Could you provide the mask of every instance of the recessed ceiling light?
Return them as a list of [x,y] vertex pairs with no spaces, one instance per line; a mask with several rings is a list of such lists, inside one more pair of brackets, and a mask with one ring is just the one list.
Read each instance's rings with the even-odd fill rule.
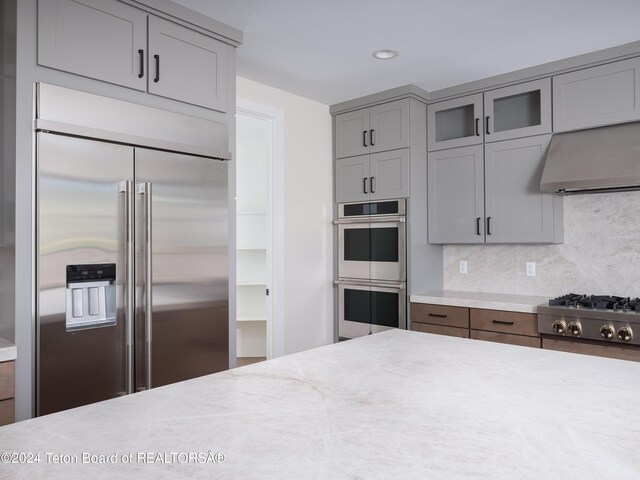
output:
[[377,59],[385,60],[394,58],[398,56],[399,52],[395,50],[388,49],[384,49],[382,50],[377,50],[372,53],[372,56]]

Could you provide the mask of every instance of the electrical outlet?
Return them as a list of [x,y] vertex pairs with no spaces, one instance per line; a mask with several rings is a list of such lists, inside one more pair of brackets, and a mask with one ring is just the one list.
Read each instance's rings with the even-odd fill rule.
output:
[[460,261],[459,262],[459,273],[462,274],[467,274],[467,261],[462,260]]
[[535,277],[536,275],[536,266],[535,262],[526,262],[526,276],[531,277]]

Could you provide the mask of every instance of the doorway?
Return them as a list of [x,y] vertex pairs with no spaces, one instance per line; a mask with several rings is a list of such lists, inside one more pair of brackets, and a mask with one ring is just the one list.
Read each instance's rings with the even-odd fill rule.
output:
[[237,300],[236,331],[237,365],[241,366],[282,355],[281,338],[283,333],[279,327],[282,322],[281,257],[278,246],[282,244],[282,195],[277,193],[282,191],[282,112],[271,107],[238,99],[236,119],[236,221],[237,228],[236,283]]

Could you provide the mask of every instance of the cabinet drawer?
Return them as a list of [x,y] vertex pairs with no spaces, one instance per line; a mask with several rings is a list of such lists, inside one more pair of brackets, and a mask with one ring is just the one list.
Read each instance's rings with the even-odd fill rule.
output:
[[537,348],[541,347],[541,338],[510,334],[475,330],[470,330],[470,338],[475,339],[522,346],[532,347]]
[[3,400],[15,397],[15,361],[9,361],[0,363],[0,400]]
[[469,308],[416,303],[411,303],[411,322],[415,322],[433,324],[454,327],[465,328],[469,328]]
[[437,325],[422,323],[411,323],[411,330],[420,332],[451,336],[462,338],[469,338],[469,331],[467,328],[451,327],[447,326]]
[[0,426],[6,425],[14,423],[15,419],[15,402],[13,398],[12,399],[0,401]]
[[471,309],[470,316],[470,328],[480,330],[538,337],[537,324],[537,316],[534,314],[490,310],[478,309]]

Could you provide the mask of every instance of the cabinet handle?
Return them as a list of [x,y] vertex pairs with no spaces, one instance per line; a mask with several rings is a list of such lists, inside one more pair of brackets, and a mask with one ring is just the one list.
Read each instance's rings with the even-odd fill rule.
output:
[[496,324],[505,325],[514,325],[514,321],[506,321],[496,320],[492,320],[492,323]]
[[475,134],[476,136],[480,136],[479,127],[479,123],[480,119],[478,118],[476,118],[475,121]]
[[491,116],[486,116],[486,134],[489,135],[490,135],[489,125],[490,117]]
[[428,316],[432,317],[443,318],[447,318],[447,315],[445,314],[437,314],[429,313]]
[[367,177],[363,178],[363,193],[365,194],[369,193],[367,191]]
[[476,220],[476,225],[477,235],[481,235],[481,217],[477,217]]
[[367,147],[368,146],[367,143],[366,139],[367,133],[366,129],[364,132],[363,130],[363,147]]
[[374,187],[375,189],[375,182],[374,184],[375,177],[371,176],[373,177],[370,177],[370,189],[371,193],[375,193]]
[[144,75],[144,50],[140,49],[139,48],[138,53],[139,53],[140,65],[139,71],[138,78],[142,78]]
[[371,129],[370,132],[370,146],[374,146],[374,129]]
[[157,54],[154,55],[154,56],[156,68],[156,72],[154,80],[155,83],[159,82],[160,78],[160,56]]
[[493,218],[489,216],[488,218],[487,216],[487,235],[492,235],[491,230],[491,218]]

